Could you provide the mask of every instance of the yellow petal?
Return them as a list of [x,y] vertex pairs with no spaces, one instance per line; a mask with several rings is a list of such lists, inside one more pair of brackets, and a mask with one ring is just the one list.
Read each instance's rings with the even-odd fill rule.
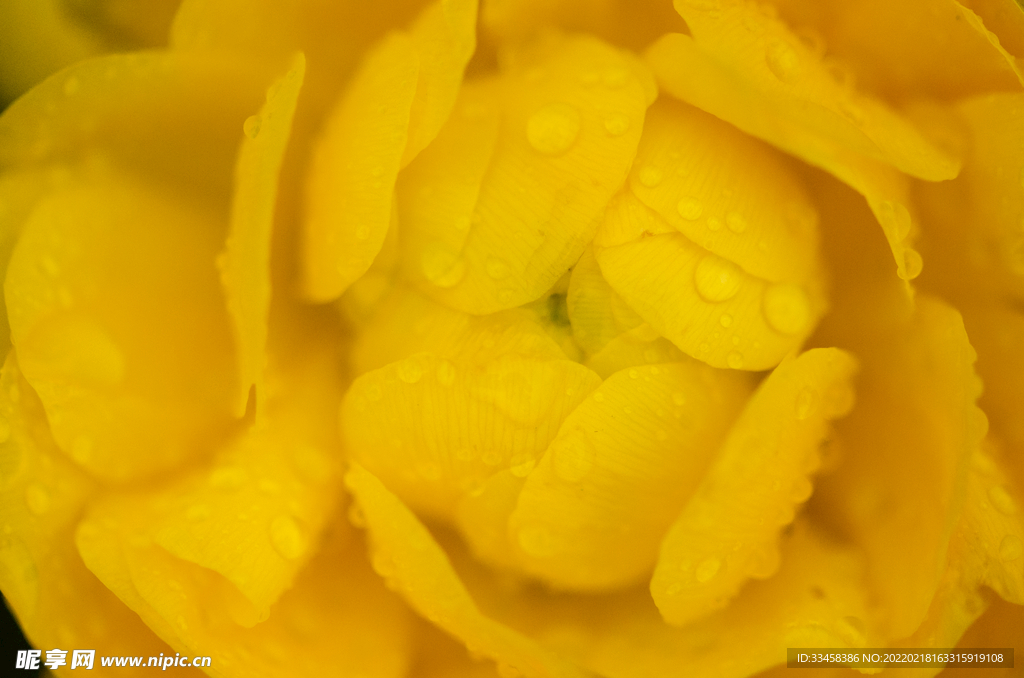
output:
[[556,594],[536,587],[518,586],[492,574],[460,552],[457,542],[445,541],[447,553],[466,586],[481,606],[494,611],[495,617],[569,657],[598,674],[610,678],[645,676],[685,677],[694,675],[744,678],[784,661],[786,647],[857,647],[879,642],[869,625],[869,601],[863,582],[863,559],[856,549],[839,546],[800,518],[782,541],[782,566],[771,580],[751,582],[730,606],[697,623],[677,628],[664,623],[645,588],[600,595]]
[[811,280],[818,272],[817,214],[802,185],[785,158],[775,150],[698,109],[668,101],[651,107],[629,182],[630,190],[646,205],[694,243],[731,262],[752,275],[770,282]]
[[779,567],[779,533],[793,520],[795,509],[809,497],[813,489],[809,476],[820,464],[818,449],[827,433],[828,421],[845,415],[853,404],[850,381],[856,365],[852,356],[836,349],[814,349],[780,364],[759,387],[730,432],[720,452],[662,541],[656,570],[651,581],[651,592],[665,620],[674,625],[689,623],[727,605],[750,578],[764,579],[773,576]]
[[307,676],[321,668],[324,656],[330,655],[335,669],[349,675],[363,675],[373,678],[400,678],[406,674],[410,661],[409,610],[383,587],[365,560],[365,544],[343,524],[327,537],[318,554],[298,574],[294,584],[272,607],[268,619],[248,629],[228,616],[229,604],[224,598],[224,583],[218,574],[200,567],[185,567],[161,548],[142,538],[129,536],[133,530],[146,530],[133,518],[106,515],[101,511],[88,517],[77,533],[78,546],[89,568],[171,646],[183,655],[212,657],[209,675],[226,678],[237,676]]
[[496,660],[499,664],[529,678],[545,676],[558,677],[583,676],[587,674],[566,660],[512,629],[482,614],[454,571],[445,553],[415,515],[370,472],[355,463],[345,479],[363,512],[369,531],[375,569],[395,587],[416,611],[465,643],[471,651]]
[[177,192],[156,189],[110,170],[98,169],[43,197],[28,220],[10,261],[5,291],[12,336],[25,376],[41,396],[57,443],[79,463],[99,477],[120,480],[139,477],[170,467],[200,451],[199,441],[230,426],[230,401],[237,387],[229,324],[213,261],[225,233],[216,215],[194,207]]
[[476,1],[464,0],[437,0],[426,8],[409,32],[392,32],[369,52],[328,119],[315,151],[306,187],[306,210],[304,232],[304,292],[312,301],[327,301],[337,297],[368,269],[383,245],[391,218],[392,196],[399,168],[411,161],[437,134],[453,109],[465,65],[475,48]]
[[981,387],[973,368],[975,356],[958,313],[943,303],[920,294],[912,307],[896,307],[868,285],[839,303],[823,329],[824,340],[839,340],[859,357],[862,369],[858,384],[858,405],[836,428],[836,443],[841,455],[834,472],[820,479],[814,500],[860,544],[868,556],[872,589],[880,602],[879,624],[890,640],[911,635],[924,619],[943,572],[949,542],[966,489],[968,463],[986,430],[985,416],[974,406]]
[[632,367],[664,363],[685,361],[689,358],[673,344],[659,335],[645,323],[611,340],[606,346],[587,360],[585,364],[606,379],[616,372]]
[[476,558],[491,565],[508,569],[518,569],[520,565],[519,555],[509,537],[508,523],[527,477],[517,475],[507,468],[494,474],[461,499],[456,510],[456,522],[463,536]]
[[335,298],[368,269],[383,244],[391,216],[392,192],[406,144],[412,103],[416,92],[419,64],[415,43],[405,33],[395,33],[386,38],[369,52],[328,121],[316,149],[306,184],[306,211],[303,242],[304,292],[312,300],[324,302]]
[[239,130],[247,115],[259,108],[267,80],[247,64],[230,57],[153,51],[114,55],[84,61],[56,74],[6,109],[0,117],[0,166],[37,165],[81,158],[89,159],[96,154],[179,185],[201,199],[226,207],[225,200],[231,193],[231,180],[238,149]]
[[291,372],[271,372],[276,385],[263,422],[220,450],[212,464],[154,490],[110,494],[94,505],[78,528],[77,544],[87,566],[170,645],[183,654],[215,656],[214,675],[309,675],[328,646],[339,652],[339,670],[387,678],[404,676],[409,661],[408,612],[381,585],[364,560],[365,547],[344,523],[336,523],[341,496],[338,448],[333,415],[340,389],[332,373],[332,352],[318,349],[291,364]]
[[[647,72],[629,56],[590,37],[553,38],[514,52],[498,81],[471,85],[458,114],[449,124],[455,129],[440,134],[447,141],[409,167],[410,181],[402,183],[403,222],[405,273],[426,292],[449,306],[480,315],[537,300],[568,271],[593,236],[595,221],[624,179],[639,139],[644,112],[653,97]],[[502,123],[492,156],[485,158],[494,119],[500,115]],[[482,116],[466,126],[475,141],[456,140],[466,114]],[[440,168],[437,172],[415,167],[421,161]]]
[[[990,603],[983,586],[992,587],[1003,599],[1019,605],[1024,601],[1024,529],[1019,516],[1020,502],[1010,494],[1014,491],[984,446],[974,454],[970,470],[964,506],[950,542],[945,570],[923,623],[910,638],[898,640],[900,647],[951,647],[958,644],[963,647],[961,638],[969,626],[983,613]],[[986,638],[982,644],[989,645],[992,640]]]
[[107,48],[101,36],[96,34],[67,15],[60,0],[11,0],[0,7],[0,102],[6,103],[12,101],[48,76],[66,66],[103,52]]
[[398,361],[415,353],[428,352],[447,358],[455,358],[482,366],[495,357],[510,355],[541,360],[556,360],[566,358],[561,349],[551,340],[537,317],[525,309],[515,309],[488,316],[473,316],[450,308],[403,286],[396,286],[380,303],[373,317],[362,329],[353,348],[351,360],[354,374],[360,375]]
[[499,470],[510,469],[517,476],[526,476],[533,468],[567,414],[599,383],[599,378],[587,368],[565,359],[539,359],[504,350],[492,340],[478,351],[447,357],[437,353],[417,353],[357,378],[346,395],[341,410],[341,426],[349,456],[379,476],[397,494],[415,508],[440,517],[450,517],[459,499]]
[[[594,249],[603,274],[611,286],[650,326],[688,354],[715,367],[754,370],[770,368],[802,343],[823,311],[824,303],[815,281],[771,284],[746,272],[728,260],[711,253],[668,226],[663,219],[641,203],[630,191],[624,191],[608,210]],[[622,239],[622,244],[605,245]],[[626,231],[634,233],[628,241]]]
[[911,123],[876,100],[833,80],[823,62],[783,24],[744,5],[722,6],[720,12],[706,10],[720,6],[717,1],[700,10],[695,4],[680,2],[678,6],[696,36],[667,35],[648,50],[647,57],[660,83],[669,93],[733,124],[740,129],[835,175],[865,196],[889,240],[901,278],[912,279],[921,272],[920,255],[911,247],[914,225],[902,172],[932,181],[953,178],[961,167],[959,161],[931,143]]
[[438,629],[426,623],[422,623],[419,635],[418,653],[415,666],[409,678],[501,678],[494,663],[477,656],[470,657],[465,647]]
[[509,521],[509,534],[526,570],[560,589],[603,590],[635,582],[651,570],[663,535],[698,483],[750,391],[745,375],[714,370],[696,361],[628,369],[610,376],[568,415],[534,471],[529,475]]
[[74,546],[74,529],[85,504],[96,494],[96,485],[62,455],[49,433],[46,417],[38,397],[20,373],[13,353],[9,355],[0,376],[0,499],[0,522],[4,527],[0,537],[0,589],[31,643],[40,648],[102,648],[104,653],[136,656],[166,654],[170,648],[152,633],[138,618],[85,568]]
[[813,42],[816,51],[827,53],[827,66],[848,73],[863,88],[893,101],[904,101],[920,98],[949,100],[986,91],[1015,89],[1019,87],[1010,64],[974,25],[969,7],[997,25],[987,5],[1019,13],[1012,0],[971,0],[961,3],[954,0],[905,0],[899,3],[871,0],[840,1],[776,0],[780,15],[804,38]]
[[440,0],[427,6],[420,15],[410,31],[419,59],[419,78],[410,116],[408,139],[401,163],[404,167],[436,137],[452,111],[458,95],[464,70],[475,49],[478,0]]
[[244,414],[251,385],[256,387],[257,402],[265,397],[263,380],[266,363],[267,326],[270,302],[270,250],[279,171],[290,134],[292,120],[305,71],[305,57],[300,54],[295,57],[292,69],[268,90],[267,101],[257,114],[247,119],[243,127],[244,135],[235,170],[235,188],[226,246],[218,262],[231,320],[239,366],[239,389],[235,401],[235,412],[238,417]]
[[1024,298],[1024,145],[1024,94],[993,94],[961,101],[958,110],[971,142],[963,173],[949,185],[920,185],[915,187],[924,218],[926,255],[934,262],[934,274],[928,277],[926,286],[956,300],[959,305],[976,304],[980,300],[1006,297]]
[[623,333],[640,325],[644,322],[611,287],[603,277],[592,248],[588,248],[573,268],[566,300],[568,313],[575,339],[588,354],[596,354],[611,341]]

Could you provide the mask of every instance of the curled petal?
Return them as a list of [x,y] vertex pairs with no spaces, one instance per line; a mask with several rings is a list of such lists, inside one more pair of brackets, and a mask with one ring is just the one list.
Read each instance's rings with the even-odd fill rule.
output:
[[[648,72],[634,57],[589,37],[553,38],[513,52],[498,80],[467,85],[450,128],[412,165],[400,187],[405,273],[426,293],[454,308],[475,314],[488,313],[528,303],[540,298],[568,271],[592,238],[597,218],[624,179],[636,149],[646,109],[655,94]],[[470,139],[460,137],[464,123]]]
[[482,613],[453,569],[445,553],[415,515],[372,474],[358,465],[354,465],[345,479],[361,508],[369,531],[375,569],[400,592],[415,610],[466,644],[470,651],[493,659],[503,666],[530,678],[550,677],[559,678],[581,677],[588,674],[560,656],[520,633]]
[[698,483],[750,390],[746,375],[712,369],[695,360],[627,369],[610,376],[568,415],[536,468],[526,480],[509,520],[509,536],[526,570],[557,587],[572,590],[602,590],[631,583],[651,571],[661,537]]
[[749,578],[770,578],[778,569],[780,556],[778,546],[780,531],[793,520],[795,508],[809,497],[813,488],[808,475],[820,465],[819,448],[827,433],[828,421],[845,415],[852,405],[851,378],[856,366],[852,356],[836,349],[814,349],[784,362],[762,383],[747,405],[709,469],[664,538],[651,586],[652,594],[665,620],[680,626],[727,605]]

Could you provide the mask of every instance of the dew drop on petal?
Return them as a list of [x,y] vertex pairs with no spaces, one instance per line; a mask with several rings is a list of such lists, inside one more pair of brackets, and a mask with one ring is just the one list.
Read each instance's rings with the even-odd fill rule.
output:
[[706,224],[707,228],[711,231],[717,231],[721,229],[722,223],[718,218],[714,217],[708,217]]
[[731,231],[738,234],[744,232],[747,226],[747,222],[743,216],[736,212],[730,212],[726,217],[726,224]]
[[744,361],[743,355],[737,351],[733,351],[728,354],[726,361],[729,368],[736,369],[740,369],[743,367]]
[[656,167],[648,165],[641,169],[639,175],[639,180],[642,185],[649,188],[652,188],[658,185],[663,179],[663,172]]
[[514,477],[525,478],[534,468],[537,462],[531,457],[525,456],[522,458],[513,458],[510,467],[510,471]]
[[712,557],[706,559],[699,564],[695,571],[695,578],[700,583],[705,583],[711,580],[719,571],[721,566],[721,562],[718,558]]
[[795,406],[795,415],[798,420],[804,421],[813,413],[818,401],[818,397],[815,391],[809,388],[804,388],[797,395]]
[[780,40],[773,40],[767,45],[765,53],[765,61],[771,72],[782,82],[792,82],[798,74],[801,66],[800,56],[791,46]]
[[768,324],[777,331],[786,335],[793,335],[798,334],[806,330],[811,320],[811,313],[810,304],[806,294],[800,286],[789,283],[778,283],[766,289],[763,300],[763,309]]
[[602,84],[609,88],[616,89],[625,85],[629,79],[629,72],[626,68],[620,67],[615,67],[607,70],[602,74],[601,78]]
[[508,265],[501,259],[494,257],[489,257],[485,267],[488,275],[493,279],[500,280],[508,277],[510,270]]
[[399,362],[397,366],[397,372],[400,380],[407,384],[414,384],[420,381],[423,375],[423,369],[419,361],[414,358],[408,358]]
[[723,314],[719,320],[721,326],[727,328],[731,326],[733,322],[733,317],[728,314]]
[[579,134],[581,126],[581,117],[579,111],[571,105],[559,102],[554,102],[546,105],[533,114],[527,121],[527,137],[530,144],[536,151],[544,155],[554,156],[562,154],[570,148],[576,140]]
[[709,254],[704,257],[695,268],[694,281],[698,294],[708,302],[716,303],[729,300],[737,294],[742,284],[742,275],[739,269],[733,264],[713,254]]
[[447,288],[453,287],[461,281],[465,274],[465,263],[458,255],[442,247],[427,247],[421,256],[421,269],[427,280],[438,287]]
[[254,115],[246,118],[243,124],[243,131],[246,136],[251,139],[256,139],[259,134],[262,123],[262,118],[258,115]]
[[1001,541],[999,549],[999,556],[1002,561],[1007,562],[1013,561],[1019,559],[1024,552],[1024,545],[1018,537],[1014,535],[1006,535]]
[[917,250],[910,248],[906,248],[903,252],[903,266],[898,269],[897,273],[903,280],[912,280],[919,276],[923,268],[923,258]]
[[677,205],[677,210],[682,218],[692,221],[698,219],[703,212],[703,204],[696,198],[687,196],[681,199]]
[[620,136],[628,131],[630,126],[630,120],[626,115],[620,114],[612,114],[605,118],[603,125],[607,133],[612,136]]
[[288,560],[293,560],[299,557],[305,549],[305,544],[301,532],[293,519],[286,515],[280,515],[271,522],[270,529],[271,542],[276,551],[284,558]]
[[518,540],[520,547],[529,555],[535,557],[549,557],[555,553],[555,545],[552,536],[547,528],[541,525],[523,526],[519,531]]

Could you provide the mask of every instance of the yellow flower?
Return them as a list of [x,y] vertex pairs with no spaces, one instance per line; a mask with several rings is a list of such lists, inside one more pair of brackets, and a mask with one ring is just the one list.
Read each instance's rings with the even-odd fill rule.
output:
[[[95,649],[100,657],[210,656],[210,676],[513,676],[750,676],[782,664],[788,648],[1014,646],[1024,625],[1024,417],[1024,79],[1024,12],[1011,0],[676,0],[509,0],[355,1],[183,0],[157,49],[104,55],[113,46],[149,44],[165,25],[117,0],[89,3],[10,3],[1,26],[0,94],[11,97],[61,65],[0,115],[0,250],[10,342],[0,379],[0,588],[36,648]],[[73,4],[92,21],[84,28],[57,11]],[[45,16],[33,33],[15,29],[33,11]]]

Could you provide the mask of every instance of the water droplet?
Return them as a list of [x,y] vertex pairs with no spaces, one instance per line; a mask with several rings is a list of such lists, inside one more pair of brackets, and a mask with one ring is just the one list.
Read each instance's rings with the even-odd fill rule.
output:
[[499,280],[506,278],[509,274],[510,270],[508,265],[502,260],[495,257],[489,257],[486,264],[486,271],[489,276],[494,279]]
[[721,221],[715,217],[709,217],[706,222],[707,228],[711,231],[719,231],[722,225]]
[[613,114],[604,119],[604,127],[607,133],[612,136],[620,136],[628,131],[630,126],[630,120],[626,115],[620,114]]
[[256,139],[261,129],[262,120],[259,114],[247,117],[243,124],[243,131],[246,136],[251,139]]
[[208,506],[201,504],[195,504],[188,507],[186,511],[186,519],[192,522],[199,522],[209,517],[210,513]]
[[62,88],[65,95],[70,97],[77,93],[80,88],[81,83],[76,76],[70,76],[64,83]]
[[700,296],[709,302],[715,303],[727,301],[737,294],[742,284],[742,275],[739,269],[731,263],[715,255],[708,254],[696,266],[694,274],[694,283]]
[[569,483],[576,483],[582,481],[592,469],[594,456],[593,451],[585,441],[574,435],[556,439],[551,445],[553,469],[557,477]]
[[826,418],[831,419],[842,417],[849,413],[852,409],[855,403],[855,395],[853,389],[845,385],[836,385],[827,389],[822,399],[822,408],[823,414]]
[[439,383],[444,386],[449,386],[454,383],[456,376],[456,372],[454,366],[448,360],[442,360],[438,365],[436,371],[436,378]]
[[292,517],[285,515],[280,515],[271,522],[270,529],[271,542],[276,551],[284,558],[288,560],[293,560],[299,557],[305,549],[305,541],[299,528]]
[[535,150],[544,155],[560,155],[569,149],[577,139],[581,125],[581,117],[577,109],[565,103],[555,102],[542,107],[530,117],[527,123],[527,137],[530,144]]
[[601,77],[602,83],[607,87],[615,89],[619,88],[625,85],[629,79],[629,71],[623,67],[615,67],[605,70]]
[[774,40],[768,44],[765,53],[765,60],[768,67],[775,76],[782,82],[792,82],[799,73],[801,66],[801,60],[799,55],[793,47],[781,40]]
[[418,360],[414,358],[408,358],[399,362],[397,366],[397,373],[400,380],[407,384],[414,384],[420,381],[423,375],[423,370],[422,366]]
[[700,583],[705,583],[711,580],[719,571],[721,566],[721,562],[718,558],[712,557],[706,559],[699,564],[695,571],[695,578]]
[[907,238],[910,233],[912,226],[912,222],[910,214],[906,207],[901,203],[886,200],[879,204],[879,218],[881,222],[891,234],[895,241],[901,242]]
[[733,322],[733,317],[728,314],[723,314],[719,320],[721,327],[727,328],[731,326]]
[[541,525],[533,525],[520,528],[518,536],[518,541],[520,546],[528,555],[540,558],[553,556],[556,551],[554,540],[549,530],[545,527]]
[[1015,502],[1004,487],[999,485],[994,485],[988,491],[988,496],[990,501],[997,510],[1007,515],[1015,514],[1016,508]]
[[918,251],[908,247],[903,250],[903,259],[902,266],[898,267],[897,273],[901,279],[908,280],[912,280],[919,276],[923,268],[923,259]]
[[639,180],[642,185],[649,188],[657,186],[663,179],[663,172],[659,169],[653,166],[648,165],[641,169],[639,175]]
[[846,616],[837,622],[836,627],[842,637],[846,640],[850,647],[862,647],[866,639],[866,625],[861,619],[855,616]]
[[777,331],[786,335],[795,335],[804,332],[808,327],[811,321],[811,311],[809,301],[805,292],[800,286],[789,283],[779,283],[768,287],[765,291],[763,299],[763,309],[768,324]]
[[1014,535],[1006,535],[1002,540],[999,547],[999,557],[1004,562],[1008,562],[1019,559],[1024,552],[1024,545],[1018,537]]
[[45,514],[50,509],[51,500],[49,492],[44,486],[39,483],[35,482],[28,485],[25,491],[25,499],[30,512],[38,516]]
[[242,486],[248,480],[248,475],[246,471],[239,467],[228,466],[219,468],[213,471],[210,476],[208,482],[211,488],[221,490],[233,490]]
[[752,577],[758,579],[765,579],[769,578],[777,572],[781,564],[781,555],[776,547],[770,546],[766,546],[759,549],[752,554],[749,572]]
[[465,274],[465,264],[460,257],[442,246],[433,246],[425,249],[421,257],[421,269],[427,280],[438,287],[447,288],[453,287],[461,281]]
[[368,239],[370,234],[370,228],[366,225],[361,225],[356,228],[355,235],[357,240],[364,241]]
[[383,396],[382,390],[379,384],[375,383],[372,383],[366,386],[365,393],[367,400],[374,402],[380,401]]
[[630,369],[628,373],[629,377],[632,379],[637,379],[639,376],[639,372],[635,369]]
[[484,463],[489,466],[495,466],[501,463],[502,460],[502,456],[499,451],[493,448],[488,448],[483,453],[481,458]]
[[807,419],[814,411],[816,407],[818,398],[817,393],[813,390],[809,388],[804,388],[797,395],[795,406],[795,414],[797,419],[802,421]]
[[703,212],[703,205],[697,198],[687,196],[681,199],[677,205],[677,210],[682,218],[692,221],[698,219]]
[[744,361],[743,355],[737,351],[733,351],[728,354],[726,361],[729,368],[736,369],[740,369],[743,367]]
[[511,460],[510,471],[514,477],[523,478],[530,474],[530,472],[536,467],[536,460],[531,457],[526,456],[521,458],[516,457]]
[[808,499],[813,492],[813,485],[809,479],[805,478],[799,478],[794,482],[790,496],[792,500],[797,503],[802,503]]
[[674,582],[666,588],[666,594],[669,596],[675,596],[679,594],[682,590],[682,584],[678,582]]
[[726,224],[731,231],[738,234],[744,232],[747,226],[747,222],[743,216],[736,212],[730,212],[726,217]]

